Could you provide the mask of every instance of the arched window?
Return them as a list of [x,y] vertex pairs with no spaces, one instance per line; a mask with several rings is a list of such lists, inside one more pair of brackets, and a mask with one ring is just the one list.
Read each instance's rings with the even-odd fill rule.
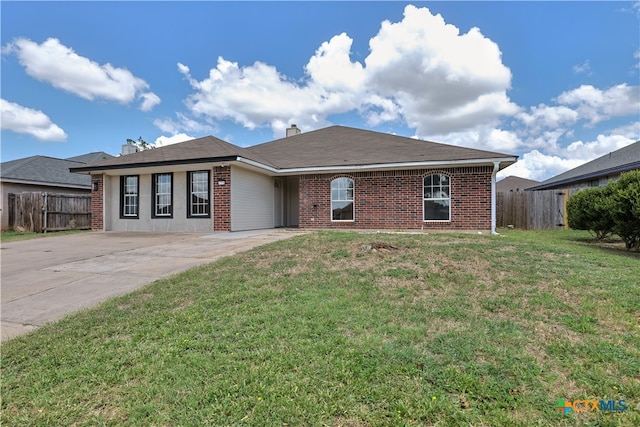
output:
[[450,203],[450,177],[444,174],[432,174],[424,177],[423,190],[423,217],[424,221],[450,221],[451,216]]
[[331,181],[331,199],[332,221],[354,221],[354,182],[351,178],[341,177]]

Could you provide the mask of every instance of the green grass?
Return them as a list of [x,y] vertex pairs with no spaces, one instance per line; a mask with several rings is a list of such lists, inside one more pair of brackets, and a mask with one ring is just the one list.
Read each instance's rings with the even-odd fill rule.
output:
[[[629,254],[620,245],[593,245],[584,232],[506,232],[501,237],[455,234],[369,234],[318,232],[271,244],[154,283],[138,291],[2,344],[2,426],[96,425],[393,426],[429,425],[526,426],[640,426],[640,291],[638,281],[640,254]],[[625,412],[572,412],[567,416],[554,409],[558,399],[626,400]],[[374,241],[390,242],[397,250],[363,251],[362,246]]]
[[25,240],[55,236],[87,232],[90,230],[71,230],[67,231],[60,231],[44,233],[28,232],[8,231],[4,231],[0,232],[0,241],[5,243],[9,242]]

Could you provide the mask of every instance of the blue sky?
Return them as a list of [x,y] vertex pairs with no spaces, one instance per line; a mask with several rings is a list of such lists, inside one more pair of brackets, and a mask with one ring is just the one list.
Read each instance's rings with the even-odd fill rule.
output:
[[116,155],[126,140],[140,138],[159,146],[210,134],[243,147],[282,137],[288,124],[296,123],[303,132],[337,124],[517,155],[520,161],[500,174],[543,180],[640,139],[640,2],[628,2],[94,2],[0,2],[1,32],[2,162],[37,154],[63,158],[99,150]]

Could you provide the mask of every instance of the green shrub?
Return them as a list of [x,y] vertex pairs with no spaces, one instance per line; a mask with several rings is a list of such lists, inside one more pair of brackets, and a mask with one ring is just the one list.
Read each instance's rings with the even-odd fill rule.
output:
[[613,232],[622,238],[628,250],[640,250],[640,170],[627,172],[622,174],[619,180],[611,183],[606,187],[611,187],[611,194],[610,199],[611,215],[614,224],[613,228]]
[[596,239],[600,240],[613,233],[614,227],[614,221],[611,211],[611,197],[613,190],[609,186],[604,187],[592,188],[582,190],[571,196],[567,203],[568,224],[570,228],[578,230],[587,230],[594,234]]

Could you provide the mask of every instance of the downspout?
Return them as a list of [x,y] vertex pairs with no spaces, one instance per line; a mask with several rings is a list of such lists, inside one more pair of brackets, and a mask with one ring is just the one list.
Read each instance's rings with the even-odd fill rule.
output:
[[499,169],[500,162],[494,162],[494,167],[491,178],[491,235],[499,235],[496,230],[496,196],[497,198],[496,191],[496,176]]

